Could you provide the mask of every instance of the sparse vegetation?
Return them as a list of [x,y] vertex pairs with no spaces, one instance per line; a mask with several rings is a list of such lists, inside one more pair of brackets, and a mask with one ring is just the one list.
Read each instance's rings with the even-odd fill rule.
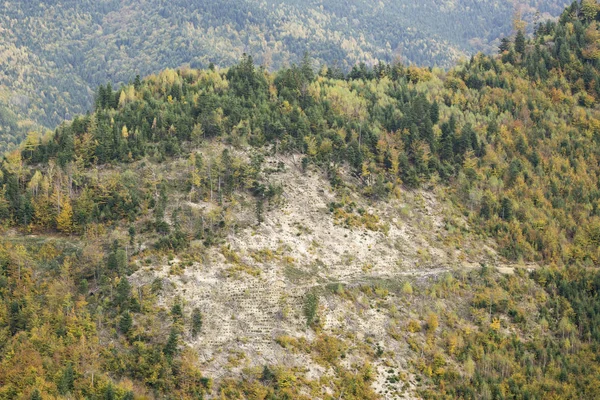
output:
[[[0,398],[264,398],[333,398],[368,399],[399,394],[427,398],[598,398],[600,364],[595,356],[600,342],[598,248],[600,242],[598,145],[600,80],[597,61],[599,6],[593,0],[571,5],[557,22],[539,23],[532,38],[521,29],[503,43],[499,56],[477,55],[447,72],[396,63],[357,67],[348,74],[327,68],[314,72],[310,59],[273,73],[256,66],[250,55],[228,69],[171,69],[116,89],[109,85],[98,88],[95,111],[62,125],[50,134],[32,133],[20,148],[4,156],[0,173]],[[266,363],[265,344],[290,357],[286,367]],[[201,372],[206,366],[224,371],[214,383]]]

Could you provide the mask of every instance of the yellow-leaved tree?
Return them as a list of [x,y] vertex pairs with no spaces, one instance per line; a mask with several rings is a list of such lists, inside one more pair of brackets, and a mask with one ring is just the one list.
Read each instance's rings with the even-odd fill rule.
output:
[[587,20],[591,21],[595,19],[600,9],[600,5],[598,4],[597,0],[582,0],[581,5],[581,9],[582,13]]
[[62,232],[69,234],[73,232],[73,212],[72,207],[69,201],[67,201],[63,204],[62,209],[56,219],[57,229]]
[[598,26],[596,22],[593,22],[585,31],[585,38],[586,46],[583,48],[582,53],[583,57],[589,60],[596,60],[600,59],[600,31],[598,30]]

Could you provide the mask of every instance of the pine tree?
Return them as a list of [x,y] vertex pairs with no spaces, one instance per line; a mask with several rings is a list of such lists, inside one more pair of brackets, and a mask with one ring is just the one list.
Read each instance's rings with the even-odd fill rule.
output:
[[319,298],[315,293],[311,292],[304,297],[303,311],[306,318],[307,326],[311,326],[315,322],[317,318],[317,313],[319,305]]
[[22,305],[16,300],[11,303],[9,310],[9,317],[8,315],[9,323],[9,330],[12,335],[14,335],[18,332],[25,329],[27,324],[21,311]]
[[66,395],[74,390],[75,374],[72,363],[68,363],[61,376],[58,385],[58,390],[61,395]]
[[452,162],[454,158],[454,150],[455,134],[453,121],[451,116],[451,121],[442,125],[442,135],[440,141],[439,155],[442,161]]
[[197,337],[197,336],[201,331],[203,323],[203,318],[199,308],[195,308],[192,313],[192,325],[191,329],[192,335],[193,337]]
[[102,109],[105,107],[105,98],[106,100],[105,88],[102,84],[98,88],[98,92],[96,96],[95,103],[96,108],[97,110]]
[[116,252],[117,270],[121,272],[122,272],[126,269],[128,260],[127,259],[127,254],[125,250],[121,248],[119,248]]
[[104,400],[116,400],[116,396],[115,391],[112,385],[110,383],[106,389],[104,396]]
[[176,321],[181,321],[179,320],[183,319],[183,310],[182,305],[178,302],[174,304],[171,310],[171,314],[175,322]]
[[499,53],[501,54],[505,52],[510,50],[511,44],[510,40],[508,37],[504,37],[501,39],[501,43],[499,47]]
[[131,295],[131,286],[128,279],[124,276],[119,282],[116,289],[115,304],[123,308],[126,308],[129,299]]
[[130,240],[129,242],[131,246],[134,246],[135,242],[136,232],[136,230],[134,226],[130,226],[128,230],[128,232]]
[[224,177],[225,195],[230,196],[233,192],[235,183],[234,178],[234,173],[233,160],[230,154],[228,149],[224,149],[221,158]]
[[137,74],[135,78],[134,84],[134,88],[137,90],[139,90],[141,88],[142,82],[141,84],[141,79],[139,74]]
[[166,344],[163,350],[163,352],[170,360],[176,354],[178,349],[179,339],[177,331],[173,328],[172,328]]
[[515,40],[515,51],[520,54],[523,55],[525,52],[525,36],[522,30],[519,30],[516,35]]
[[262,383],[270,384],[275,381],[276,377],[276,376],[266,364],[263,368],[263,370],[262,375],[260,379]]
[[260,225],[264,220],[263,216],[264,208],[264,199],[261,195],[256,201],[256,210],[257,224]]
[[501,202],[501,205],[499,213],[500,218],[505,219],[503,220],[509,221],[512,219],[513,215],[513,206],[512,202],[508,197],[504,197]]
[[105,88],[103,92],[101,92],[102,97],[101,102],[103,108],[112,108],[113,103],[114,95],[111,83],[108,83]]
[[314,80],[314,73],[312,65],[312,61],[307,51],[306,53],[305,51],[300,68],[303,76],[306,81],[311,82]]
[[430,113],[430,115],[431,123],[435,125],[436,124],[439,122],[439,103],[436,101],[434,101],[431,106]]
[[131,329],[133,324],[133,320],[131,315],[129,312],[125,312],[121,317],[119,321],[119,331],[125,335],[127,335]]

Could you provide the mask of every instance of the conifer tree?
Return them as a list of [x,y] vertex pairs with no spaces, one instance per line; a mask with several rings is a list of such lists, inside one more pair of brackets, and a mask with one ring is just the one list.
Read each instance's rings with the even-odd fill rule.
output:
[[511,44],[510,40],[508,37],[504,37],[501,39],[501,43],[499,47],[499,53],[501,54],[505,52],[510,50]]
[[179,337],[178,333],[175,328],[172,328],[167,341],[163,350],[163,352],[168,359],[172,359],[175,354],[177,353],[179,342]]
[[199,308],[195,308],[192,313],[191,324],[192,322],[191,332],[193,337],[197,337],[198,335],[201,331],[203,323],[202,313],[201,313]]
[[516,35],[515,40],[515,51],[520,54],[523,55],[525,52],[525,36],[522,30],[519,30]]
[[125,335],[127,335],[131,329],[133,322],[131,314],[128,312],[124,312],[126,313],[123,313],[119,321],[119,331]]

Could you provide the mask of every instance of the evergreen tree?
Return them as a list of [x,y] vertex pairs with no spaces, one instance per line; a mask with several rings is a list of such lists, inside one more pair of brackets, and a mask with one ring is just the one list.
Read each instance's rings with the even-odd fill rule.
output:
[[106,104],[106,102],[105,104],[106,98],[105,88],[103,85],[99,85],[97,93],[96,96],[95,105],[97,110],[105,108]]
[[182,305],[178,302],[176,303],[175,303],[171,309],[171,316],[173,317],[174,321],[179,321],[183,319],[183,310]]
[[105,90],[102,93],[103,96],[101,102],[103,108],[111,108],[113,107],[114,97],[113,89],[111,83],[109,82],[106,86]]
[[119,282],[116,289],[115,304],[124,309],[127,309],[128,304],[131,293],[131,286],[128,279],[126,277],[122,277]]
[[513,206],[512,202],[508,197],[504,197],[501,202],[501,206],[499,212],[499,216],[504,220],[509,221],[512,219],[513,215]]
[[257,220],[257,224],[260,225],[264,221],[263,217],[264,209],[264,200],[263,196],[259,196],[256,200],[256,207],[255,211]]
[[199,308],[195,308],[192,313],[191,324],[192,324],[191,328],[191,332],[193,337],[197,337],[200,332],[201,332],[203,321],[202,313],[201,313]]
[[523,55],[525,52],[525,47],[526,43],[525,40],[525,36],[522,30],[519,30],[516,35],[515,40],[515,51],[520,54]]
[[128,230],[128,232],[130,240],[129,242],[131,246],[134,246],[135,243],[136,231],[134,226],[130,226]]
[[501,54],[510,50],[511,46],[511,42],[509,38],[508,37],[504,37],[501,39],[501,43],[499,47],[499,53]]
[[452,116],[449,122],[443,124],[441,129],[442,133],[440,141],[440,150],[439,148],[440,160],[448,162],[453,162],[454,158],[455,128],[453,117]]
[[142,85],[141,81],[140,76],[138,73],[135,78],[134,84],[134,88],[137,90],[140,90]]
[[308,53],[309,52],[305,52],[302,60],[300,68],[303,76],[306,81],[311,82],[314,80],[314,71],[312,65],[312,61]]
[[304,300],[303,311],[306,318],[307,326],[311,326],[317,319],[317,315],[319,304],[319,298],[314,292],[310,292],[306,294]]
[[60,394],[64,396],[72,392],[74,388],[75,378],[75,372],[72,363],[68,363],[62,372],[57,386]]
[[431,106],[430,113],[430,119],[432,124],[437,124],[439,120],[439,105],[437,101],[434,101]]
[[179,336],[177,331],[173,328],[172,328],[168,338],[167,342],[164,347],[163,352],[167,358],[172,359],[177,352],[178,350],[179,340]]
[[112,384],[109,384],[105,391],[104,396],[104,400],[116,400],[116,394]]
[[127,335],[131,329],[133,324],[133,320],[131,314],[128,312],[124,312],[126,313],[123,313],[119,321],[119,330],[122,334]]

